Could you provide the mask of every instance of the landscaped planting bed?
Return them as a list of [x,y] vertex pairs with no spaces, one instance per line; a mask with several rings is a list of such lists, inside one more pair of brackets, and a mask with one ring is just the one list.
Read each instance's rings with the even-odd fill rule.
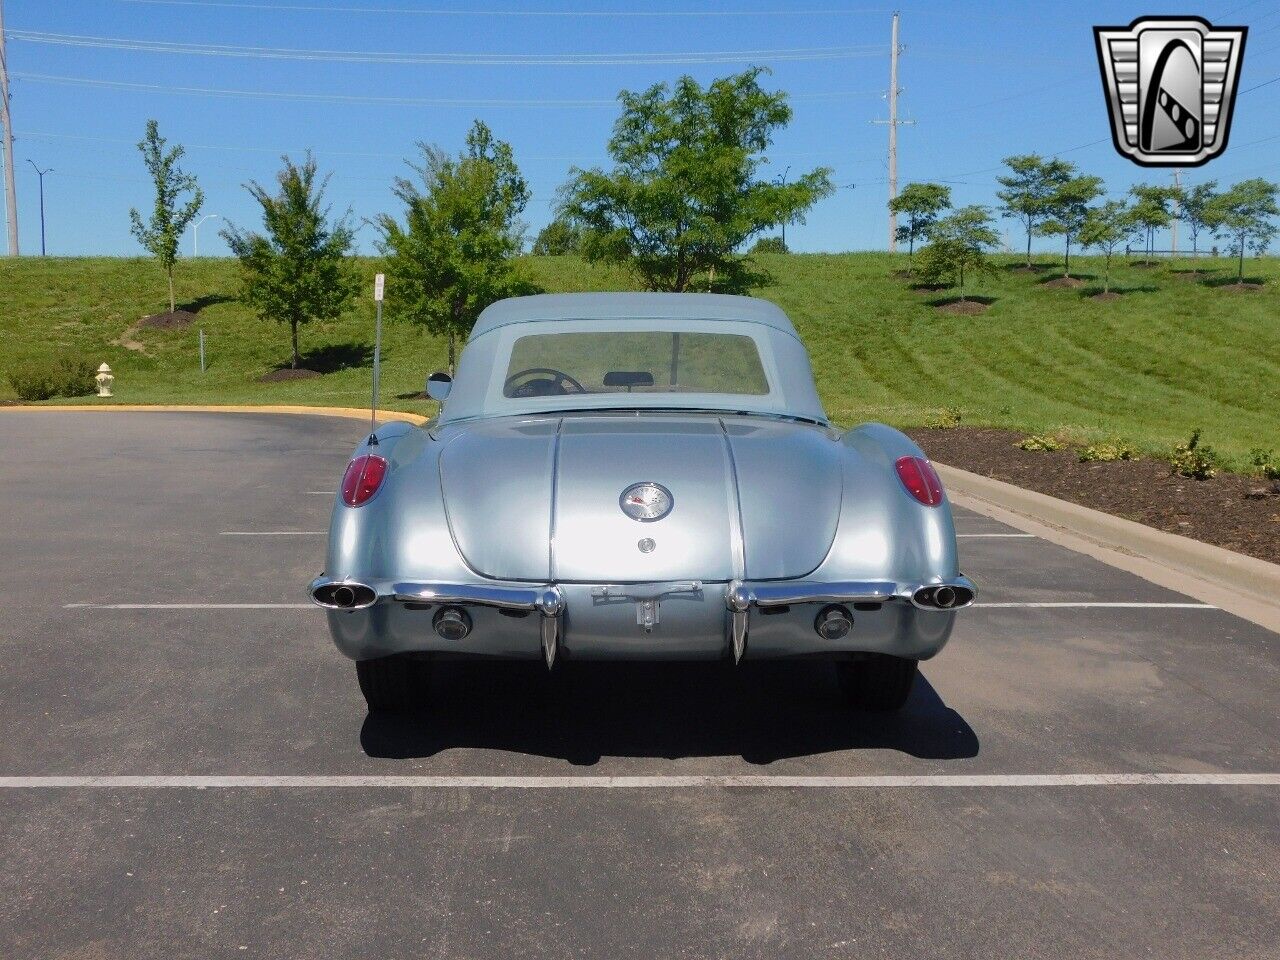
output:
[[1167,461],[1149,458],[1135,461],[1081,462],[1078,449],[1024,451],[1017,445],[1025,436],[1018,432],[995,429],[960,427],[948,429],[915,428],[908,431],[933,460],[955,467],[1272,562],[1280,563],[1280,481],[1225,473],[1201,481],[1175,474]]

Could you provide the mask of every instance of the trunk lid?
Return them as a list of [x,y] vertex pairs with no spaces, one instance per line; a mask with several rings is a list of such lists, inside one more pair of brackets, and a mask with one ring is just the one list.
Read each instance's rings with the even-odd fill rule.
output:
[[[602,583],[695,579],[724,582],[735,577],[786,578],[803,576],[817,567],[830,547],[839,513],[841,493],[840,447],[820,428],[753,418],[692,415],[595,416],[524,422],[494,421],[467,426],[444,450],[439,464],[450,529],[465,559],[478,573],[501,579]],[[674,501],[668,515],[652,522],[635,521],[620,509],[622,491],[643,481],[662,485]]]

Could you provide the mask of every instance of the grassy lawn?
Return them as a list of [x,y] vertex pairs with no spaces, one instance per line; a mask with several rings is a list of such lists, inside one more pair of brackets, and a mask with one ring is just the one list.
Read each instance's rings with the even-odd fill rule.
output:
[[[1127,293],[1115,302],[1096,302],[1083,296],[1100,287],[1101,261],[1073,258],[1073,273],[1099,285],[1081,290],[1040,288],[1055,272],[1031,274],[1004,269],[973,292],[995,301],[978,317],[943,314],[929,304],[949,294],[912,291],[894,272],[906,268],[906,257],[877,254],[761,256],[777,283],[757,293],[786,309],[810,349],[820,393],[830,415],[842,425],[875,419],[901,426],[923,425],[945,407],[960,411],[962,423],[1065,434],[1083,440],[1121,438],[1150,453],[1161,453],[1202,426],[1204,439],[1239,468],[1252,447],[1280,448],[1280,260],[1247,260],[1245,279],[1266,280],[1264,291],[1220,290],[1179,273],[1190,263],[1116,267],[1112,287]],[[27,258],[0,261],[0,371],[67,352],[110,364],[117,377],[115,403],[276,403],[361,406],[369,399],[374,305],[367,301],[338,321],[308,325],[301,334],[305,365],[330,372],[310,380],[262,384],[258,378],[288,359],[288,328],[257,319],[236,300],[236,266],[227,259],[181,261],[177,274],[179,299],[200,315],[190,330],[137,329],[140,317],[166,309],[162,272],[149,260]],[[427,373],[443,365],[443,343],[407,325],[388,322],[384,328],[383,395],[387,408],[430,414],[432,404],[414,399]],[[627,289],[633,283],[624,272],[593,269],[573,258],[527,258],[526,271],[546,291]],[[197,326],[207,336],[208,370],[198,369]],[[1215,278],[1234,279],[1234,263],[1207,261]],[[7,381],[0,378],[0,402],[15,397]],[[110,403],[91,398],[49,402]],[[361,262],[371,278],[376,261]]]

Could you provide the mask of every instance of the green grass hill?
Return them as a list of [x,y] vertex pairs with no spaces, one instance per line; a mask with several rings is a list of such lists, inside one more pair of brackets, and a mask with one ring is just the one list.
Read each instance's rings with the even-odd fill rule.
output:
[[[810,350],[820,393],[830,415],[843,425],[874,419],[900,426],[923,425],[944,409],[959,411],[962,423],[1065,434],[1082,440],[1123,439],[1152,454],[1165,452],[1195,428],[1234,466],[1243,466],[1251,448],[1280,448],[1280,260],[1248,260],[1245,278],[1265,282],[1264,289],[1239,291],[1213,285],[1235,278],[1232,260],[1201,261],[1208,277],[1189,274],[1190,261],[1146,267],[1118,264],[1112,286],[1124,294],[1112,302],[1089,299],[1100,287],[1101,261],[1073,258],[1074,272],[1089,284],[1081,289],[1044,287],[1060,268],[1031,273],[1014,270],[1013,257],[971,294],[993,300],[986,312],[971,316],[940,312],[933,304],[954,294],[913,290],[902,275],[907,257],[882,254],[762,255],[776,283],[755,292],[785,308]],[[67,355],[110,364],[117,377],[114,402],[85,397],[51,403],[275,403],[362,406],[369,400],[374,306],[367,300],[338,321],[307,325],[301,334],[305,365],[326,372],[312,379],[261,383],[263,375],[288,361],[288,329],[257,318],[237,300],[237,267],[230,259],[180,261],[177,273],[180,306],[198,314],[190,328],[165,329],[139,326],[141,318],[166,309],[163,274],[149,259],[27,258],[0,261],[0,373]],[[383,394],[387,408],[430,414],[432,403],[416,399],[426,374],[443,365],[443,343],[408,325],[388,321],[384,331]],[[523,265],[533,281],[548,291],[628,289],[633,283],[625,272],[592,268],[574,258],[528,258]],[[208,370],[199,369],[197,330],[207,337]],[[15,396],[6,378],[0,376],[0,403]],[[362,260],[371,282],[377,261]]]

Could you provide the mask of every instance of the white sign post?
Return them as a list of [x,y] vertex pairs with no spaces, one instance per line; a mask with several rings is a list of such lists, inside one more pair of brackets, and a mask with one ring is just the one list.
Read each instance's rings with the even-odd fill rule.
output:
[[376,428],[376,411],[379,400],[380,353],[382,318],[382,311],[384,295],[384,274],[378,272],[375,276],[374,291],[374,297],[376,305],[375,340],[373,363],[371,421],[371,432],[370,443],[377,443],[374,435]]

